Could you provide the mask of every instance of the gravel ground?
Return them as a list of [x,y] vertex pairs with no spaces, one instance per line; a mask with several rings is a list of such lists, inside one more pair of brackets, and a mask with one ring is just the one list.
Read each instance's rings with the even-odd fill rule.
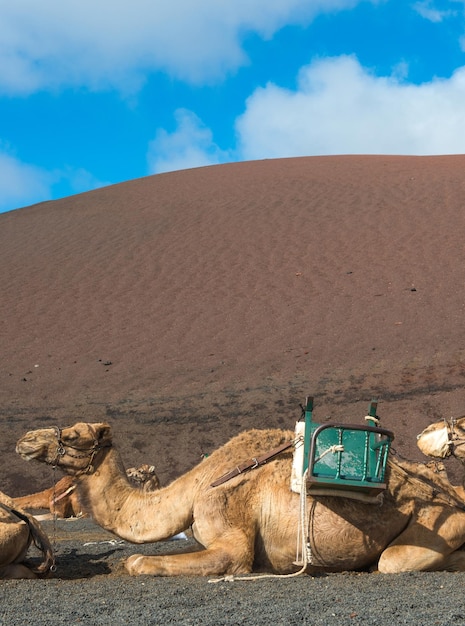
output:
[[[416,573],[396,575],[361,573],[332,574],[314,578],[308,576],[211,583],[208,578],[195,577],[162,578],[128,577],[121,562],[133,552],[159,553],[173,549],[173,542],[136,546],[116,539],[86,519],[42,522],[56,544],[57,570],[52,579],[29,581],[0,581],[0,626],[18,626],[33,622],[35,626],[48,626],[85,623],[95,625],[143,625],[147,624],[216,625],[252,624],[256,626],[272,624],[285,625],[389,625],[414,624],[419,626],[465,624],[465,607],[461,592],[465,582],[465,573]],[[191,539],[176,542],[175,548],[190,546]]]

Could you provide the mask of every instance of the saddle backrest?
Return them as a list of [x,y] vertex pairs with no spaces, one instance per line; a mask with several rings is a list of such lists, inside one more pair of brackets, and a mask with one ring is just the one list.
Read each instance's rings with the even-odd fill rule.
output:
[[372,401],[366,420],[371,423],[365,425],[343,424],[318,424],[312,421],[313,405],[313,398],[308,398],[304,409],[305,419],[296,423],[296,437],[301,443],[296,445],[293,467],[291,489],[300,492],[305,472],[307,494],[325,494],[330,490],[337,490],[337,495],[344,495],[351,491],[357,492],[374,497],[386,488],[384,477],[391,442],[394,438],[393,433],[372,424],[378,422],[376,415],[376,403]]

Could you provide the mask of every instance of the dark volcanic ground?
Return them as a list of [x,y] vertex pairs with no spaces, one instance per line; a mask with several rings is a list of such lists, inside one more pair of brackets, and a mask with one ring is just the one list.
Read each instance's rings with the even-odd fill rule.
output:
[[[185,626],[249,625],[310,626],[396,625],[451,626],[464,623],[465,615],[461,590],[465,582],[465,573],[411,573],[395,575],[360,573],[333,574],[314,578],[308,576],[241,580],[211,583],[211,579],[200,577],[157,578],[143,577],[132,578],[124,575],[120,561],[135,552],[157,554],[173,549],[173,541],[147,546],[134,546],[118,540],[95,526],[88,519],[58,521],[55,530],[52,522],[45,522],[46,529],[58,542],[56,579],[34,581],[0,581],[0,625],[5,626],[22,626],[32,620],[36,626],[58,626],[85,623],[109,626],[174,624]],[[177,549],[182,544],[191,545],[190,541],[174,542]]]

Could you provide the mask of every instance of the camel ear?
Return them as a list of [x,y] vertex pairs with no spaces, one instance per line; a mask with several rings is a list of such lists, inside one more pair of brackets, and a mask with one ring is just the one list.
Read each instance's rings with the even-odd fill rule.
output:
[[112,439],[111,428],[109,424],[105,423],[100,424],[94,425],[99,443],[111,443]]

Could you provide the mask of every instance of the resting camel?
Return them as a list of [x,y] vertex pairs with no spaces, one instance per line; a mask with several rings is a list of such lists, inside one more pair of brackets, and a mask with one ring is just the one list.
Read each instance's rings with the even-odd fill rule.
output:
[[[14,498],[12,500],[15,507],[28,510],[45,509],[49,509],[51,514],[61,518],[79,517],[83,516],[82,507],[80,504],[73,477],[69,476],[64,476],[53,486],[40,492],[32,494]],[[132,485],[146,491],[150,491],[160,488],[160,483],[153,465],[144,464],[138,467],[127,468],[126,473]]]
[[[133,575],[173,576],[178,575],[238,575],[258,571],[282,574],[297,574],[302,568],[296,561],[297,534],[300,522],[301,496],[290,490],[292,450],[279,454],[265,464],[241,473],[216,487],[211,484],[247,459],[254,459],[277,447],[292,444],[295,433],[278,429],[246,431],[238,435],[169,485],[155,492],[145,493],[130,486],[119,454],[113,443],[110,425],[103,423],[78,423],[68,428],[46,428],[28,432],[18,441],[16,450],[26,460],[33,459],[60,467],[75,480],[80,498],[98,524],[123,539],[138,544],[164,540],[192,526],[193,535],[203,549],[187,553],[151,556],[133,554],[126,562],[127,571]],[[375,568],[384,573],[426,570],[465,571],[465,553],[459,550],[465,542],[465,506],[449,483],[423,465],[391,458],[386,473],[387,487],[381,504],[368,504],[347,498],[330,496],[307,496],[307,517],[303,526],[307,539],[307,551],[303,566],[308,574]]]
[[14,498],[12,499],[14,506],[27,510],[45,509],[49,509],[51,514],[55,515],[60,518],[76,517],[81,515],[81,508],[75,488],[73,478],[69,476],[64,476],[53,486],[43,491],[32,494]]
[[417,437],[417,444],[420,449],[425,455],[437,458],[445,458],[451,455],[454,456],[465,465],[465,415],[458,418],[452,418],[448,421],[444,419],[438,422],[432,424],[422,431]]
[[[16,509],[11,499],[4,494],[0,492],[0,578],[6,579],[46,577],[54,563],[53,551],[47,537],[36,520],[30,515]],[[42,563],[34,567],[23,562],[32,540],[42,553]]]
[[160,482],[155,471],[155,466],[146,464],[143,464],[139,466],[126,469],[126,473],[130,483],[146,492],[154,491],[160,489]]

